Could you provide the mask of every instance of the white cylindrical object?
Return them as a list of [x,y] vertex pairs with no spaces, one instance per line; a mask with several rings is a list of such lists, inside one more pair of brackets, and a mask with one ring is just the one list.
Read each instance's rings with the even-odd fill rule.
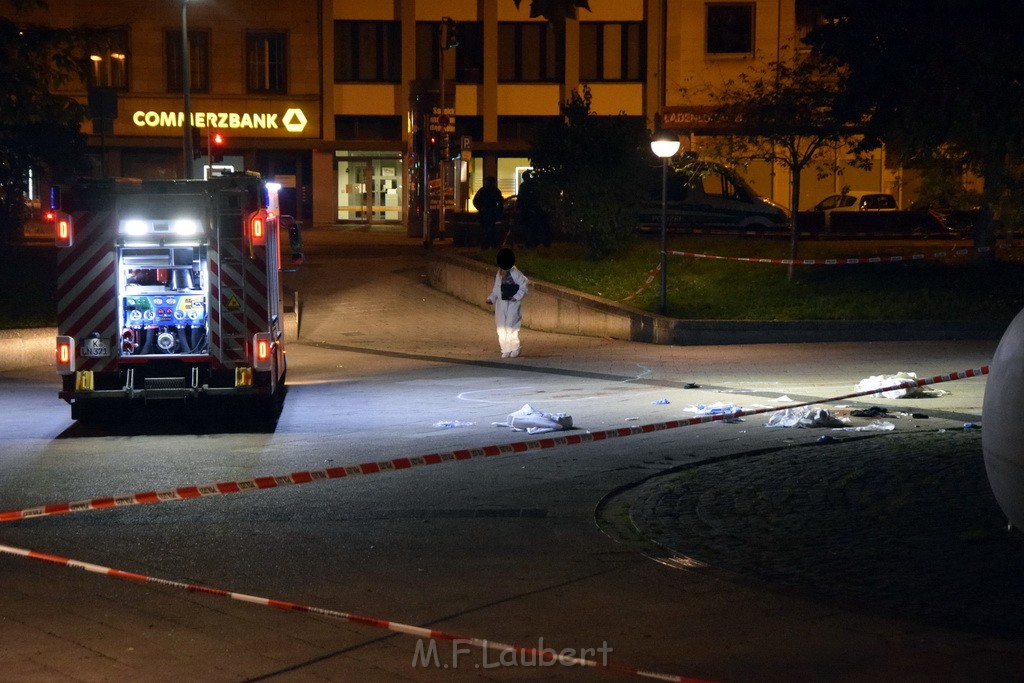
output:
[[1020,529],[1024,529],[1024,437],[1024,343],[1024,311],[1020,311],[1002,337],[991,363],[983,403],[983,423],[982,440],[985,466],[991,489],[1004,513],[1012,524]]

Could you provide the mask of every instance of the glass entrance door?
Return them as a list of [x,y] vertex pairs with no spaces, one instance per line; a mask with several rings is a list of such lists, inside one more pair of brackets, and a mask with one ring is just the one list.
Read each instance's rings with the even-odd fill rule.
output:
[[368,224],[381,223],[401,223],[403,207],[403,162],[399,152],[386,152],[374,153],[360,152],[358,158],[346,152],[336,152],[337,160],[338,194],[337,221],[342,222],[355,222]]

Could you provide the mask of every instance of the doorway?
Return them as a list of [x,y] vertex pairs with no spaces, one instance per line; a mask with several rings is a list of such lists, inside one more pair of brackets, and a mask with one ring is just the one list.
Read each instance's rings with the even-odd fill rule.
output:
[[403,220],[403,161],[400,152],[350,152],[338,151],[336,155],[338,186],[337,222],[362,223],[367,225],[378,224],[401,224]]

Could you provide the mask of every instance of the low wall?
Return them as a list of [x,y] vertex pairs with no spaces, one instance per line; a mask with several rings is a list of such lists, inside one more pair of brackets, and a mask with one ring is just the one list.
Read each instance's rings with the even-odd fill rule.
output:
[[[545,282],[531,280],[528,297],[523,307],[523,325],[530,329],[586,336],[606,337],[668,343],[674,321]],[[465,301],[482,307],[493,286],[496,268],[473,260],[447,254],[433,254],[428,264],[428,282],[432,287]]]
[[[541,281],[531,280],[529,298],[523,307],[523,325],[529,329],[587,336],[605,336],[624,340],[673,345],[710,345],[847,341],[922,341],[968,339],[999,339],[1006,327],[1004,323],[943,321],[713,321],[672,319]],[[434,252],[428,264],[428,281],[432,287],[482,308],[493,284],[496,267],[457,255]]]
[[0,372],[25,367],[54,364],[56,328],[25,328],[27,329],[0,330]]

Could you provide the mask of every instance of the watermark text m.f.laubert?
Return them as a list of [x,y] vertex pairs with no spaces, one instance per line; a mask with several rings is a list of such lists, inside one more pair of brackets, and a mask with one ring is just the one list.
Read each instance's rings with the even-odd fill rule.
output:
[[465,639],[455,639],[443,642],[450,643],[450,653],[435,640],[417,640],[411,663],[412,668],[456,669],[472,667],[482,669],[526,667],[575,666],[594,665],[605,668],[608,664],[608,658],[613,650],[606,641],[596,647],[566,648],[556,650],[547,646],[542,636],[535,647],[515,647]]

